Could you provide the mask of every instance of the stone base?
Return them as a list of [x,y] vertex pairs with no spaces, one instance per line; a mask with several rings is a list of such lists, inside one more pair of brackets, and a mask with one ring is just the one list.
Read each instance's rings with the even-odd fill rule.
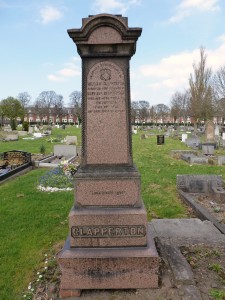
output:
[[75,206],[82,207],[86,206],[87,207],[91,206],[96,207],[116,207],[120,206],[127,207],[141,207],[142,204],[140,190],[141,190],[140,183],[140,174],[134,166],[125,167],[117,166],[112,167],[100,166],[96,166],[92,167],[83,167],[79,168],[75,175]]
[[67,294],[74,291],[88,289],[128,289],[151,288],[158,288],[158,281],[159,257],[153,240],[148,233],[148,246],[146,247],[108,248],[70,248],[69,239],[68,238],[64,247],[58,255],[58,262],[62,273],[60,289],[62,298],[65,293]]
[[72,208],[69,215],[70,241],[70,246],[78,248],[98,248],[106,247],[110,248],[115,247],[143,247],[147,245],[147,239],[146,235],[147,231],[147,214],[143,203],[141,208],[112,208],[108,209],[104,208]]

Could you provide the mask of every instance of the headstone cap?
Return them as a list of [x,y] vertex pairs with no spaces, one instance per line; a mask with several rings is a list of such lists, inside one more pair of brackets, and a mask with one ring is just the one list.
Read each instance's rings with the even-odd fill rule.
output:
[[78,44],[88,42],[89,38],[93,31],[94,31],[98,28],[104,26],[110,27],[116,30],[120,34],[122,41],[131,40],[134,42],[136,42],[142,31],[142,28],[137,27],[129,28],[128,25],[127,17],[122,17],[121,15],[103,14],[98,14],[92,16],[92,15],[87,18],[83,18],[82,21],[82,25],[81,29],[69,29],[67,30],[69,35],[73,40],[76,44]]

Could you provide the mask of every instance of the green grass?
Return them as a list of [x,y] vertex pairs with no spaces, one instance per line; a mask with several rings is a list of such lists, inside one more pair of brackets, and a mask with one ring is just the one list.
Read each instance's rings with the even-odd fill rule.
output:
[[[49,142],[48,141],[50,137],[36,138],[38,139],[30,140],[24,140],[23,137],[19,137],[19,141],[0,142],[0,153],[3,152],[11,150],[18,150],[25,151],[31,153],[40,153],[40,149],[41,145],[44,145],[46,150],[46,154],[53,153],[54,144],[60,144],[57,142],[53,143]],[[53,128],[51,137],[55,138],[58,137],[63,140],[67,135],[73,135],[77,136],[78,140],[78,145],[81,145],[81,131],[80,129],[73,126],[68,126],[65,130],[61,128]]]
[[207,165],[195,165],[191,166],[184,161],[173,159],[170,155],[170,150],[188,149],[185,144],[177,140],[166,138],[164,145],[157,145],[156,140],[156,136],[141,140],[139,135],[135,135],[133,138],[133,157],[135,162],[142,177],[142,196],[150,219],[153,216],[163,218],[171,218],[184,217],[187,215],[187,211],[184,205],[181,205],[181,203],[177,196],[176,187],[176,178],[177,174],[212,174],[221,175],[225,178],[225,166]]
[[9,300],[22,298],[22,292],[26,287],[31,279],[33,271],[37,268],[43,256],[44,251],[46,251],[55,243],[66,238],[68,230],[68,226],[66,220],[73,201],[73,192],[48,193],[38,192],[36,189],[36,180],[47,170],[37,169],[13,180],[5,183],[0,187],[0,192],[1,196],[0,203],[0,218],[1,222],[0,231],[0,275],[0,299]]
[[[51,249],[57,243],[65,240],[68,233],[68,222],[66,221],[74,200],[73,192],[46,193],[37,191],[36,186],[37,180],[47,171],[42,169],[36,169],[22,176],[6,182],[0,186],[0,275],[0,299],[7,300],[18,300],[22,298],[22,293],[27,287],[32,278],[33,272],[39,269],[44,253]],[[156,136],[141,140],[139,134],[133,136],[133,155],[134,161],[137,166],[142,178],[142,196],[148,213],[148,217],[173,218],[188,217],[188,210],[178,198],[176,190],[176,174],[223,174],[225,174],[225,166],[197,165],[189,166],[186,162],[174,159],[170,155],[170,149],[188,149],[185,145],[178,140],[166,139],[164,145],[156,145]],[[0,152],[14,149],[18,149],[38,154],[40,142],[39,140],[33,142],[20,139],[18,142],[14,142],[0,143]],[[80,130],[72,127],[65,130],[59,129],[53,129],[53,136],[61,134],[63,137],[67,135],[77,135],[80,142]],[[45,142],[50,153],[53,144]]]
[[210,292],[210,296],[214,298],[212,299],[219,300],[224,300],[225,298],[225,291],[216,289],[212,289]]

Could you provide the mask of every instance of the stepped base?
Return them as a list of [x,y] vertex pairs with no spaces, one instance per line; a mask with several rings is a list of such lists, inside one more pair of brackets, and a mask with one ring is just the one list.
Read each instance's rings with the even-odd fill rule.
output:
[[69,238],[68,238],[64,247],[58,255],[58,262],[62,273],[60,291],[61,289],[61,296],[72,294],[84,289],[121,289],[158,288],[158,280],[159,258],[154,242],[149,233],[148,235],[147,242],[147,247],[108,248],[70,248]]
[[144,206],[138,208],[113,208],[109,209],[97,208],[72,208],[69,215],[70,241],[70,246],[78,248],[98,248],[106,247],[110,248],[115,247],[142,247],[147,245],[147,239],[146,235],[147,231],[147,214]]

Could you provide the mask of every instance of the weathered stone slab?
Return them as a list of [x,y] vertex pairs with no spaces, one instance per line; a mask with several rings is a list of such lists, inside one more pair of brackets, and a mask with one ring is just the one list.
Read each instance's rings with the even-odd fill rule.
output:
[[189,163],[192,164],[207,164],[208,162],[208,158],[199,156],[192,156],[191,158],[190,156],[190,159]]
[[191,158],[196,158],[197,156],[195,154],[191,153],[183,153],[185,154],[181,154],[180,157],[181,159],[189,163],[190,163]]
[[205,133],[206,141],[210,142],[215,141],[215,126],[213,122],[213,120],[212,122],[211,120],[207,122],[206,125],[206,129]]
[[196,156],[197,155],[197,151],[195,150],[171,150],[170,153],[173,157],[180,159],[182,158],[180,157],[184,154],[188,154],[188,155],[192,154]]
[[27,131],[18,131],[18,136],[25,136],[29,133]]
[[202,144],[202,153],[205,155],[214,155],[214,146],[212,145],[206,145]]
[[177,175],[177,188],[180,189],[185,192],[192,193],[207,193],[211,192],[213,187],[222,187],[223,185],[222,176],[220,175]]
[[77,140],[77,136],[66,136],[65,139],[66,144],[69,145],[77,145],[78,141]]
[[12,134],[8,134],[5,136],[5,140],[8,141],[17,141],[19,138],[18,134],[16,134],[10,133]]
[[77,155],[76,146],[74,145],[54,145],[54,155],[57,156],[62,156],[67,158],[68,157],[76,156]]
[[108,248],[100,249],[82,248],[70,248],[69,240],[67,240],[64,248],[59,255],[58,259],[61,266],[62,271],[64,275],[61,279],[61,284],[64,290],[82,289],[124,289],[147,288],[158,288],[158,275],[159,259],[153,240],[149,234],[147,240],[148,240],[147,247]]
[[221,165],[219,166],[224,165],[225,165],[225,156],[218,156],[218,165]]
[[196,136],[191,136],[193,137],[189,137],[188,140],[187,138],[185,142],[187,146],[192,148],[197,149],[200,143],[200,139]]

